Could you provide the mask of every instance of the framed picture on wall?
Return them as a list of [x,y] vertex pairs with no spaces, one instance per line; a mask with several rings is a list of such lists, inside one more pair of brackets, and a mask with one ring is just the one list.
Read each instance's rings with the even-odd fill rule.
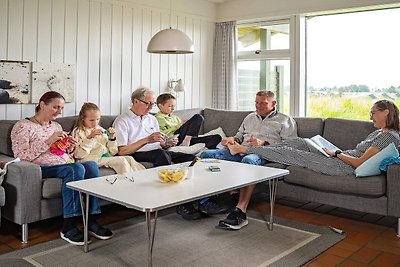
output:
[[74,102],[75,82],[75,65],[71,64],[55,63],[46,63],[32,62],[32,103],[38,103],[40,98],[45,92],[50,91],[57,91],[65,97],[66,102]]
[[31,103],[31,72],[32,66],[31,62],[27,61],[12,61],[0,60],[0,104],[8,104],[27,103]]

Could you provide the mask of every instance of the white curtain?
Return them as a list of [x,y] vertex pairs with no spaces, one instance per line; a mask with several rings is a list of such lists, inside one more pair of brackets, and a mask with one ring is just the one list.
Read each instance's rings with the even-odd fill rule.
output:
[[216,23],[214,44],[213,71],[212,96],[213,98],[213,107],[218,109],[231,110],[237,110],[238,104],[237,60],[236,29],[236,22],[225,22],[221,23]]

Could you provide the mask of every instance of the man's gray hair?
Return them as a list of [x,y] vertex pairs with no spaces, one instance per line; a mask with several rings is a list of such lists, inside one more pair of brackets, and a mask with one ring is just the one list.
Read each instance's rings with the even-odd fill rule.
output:
[[131,95],[131,101],[133,104],[135,98],[136,99],[142,99],[146,97],[148,93],[153,93],[153,92],[150,88],[146,87],[138,87]]
[[275,93],[271,91],[267,90],[262,90],[256,93],[258,94],[255,95],[260,96],[266,96],[271,99],[275,99]]

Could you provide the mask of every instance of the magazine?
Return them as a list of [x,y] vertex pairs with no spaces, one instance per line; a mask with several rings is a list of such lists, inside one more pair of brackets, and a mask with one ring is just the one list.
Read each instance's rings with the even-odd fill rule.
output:
[[4,162],[6,161],[1,161],[0,164],[0,185],[1,185],[4,179],[4,177],[7,171],[7,166],[12,163],[17,162],[21,161],[20,160],[19,158],[16,158],[10,161]]
[[304,138],[307,143],[315,148],[323,154],[328,157],[330,157],[330,155],[326,153],[323,149],[323,148],[327,148],[333,150],[333,151],[340,150],[339,148],[320,135],[317,135],[311,138]]

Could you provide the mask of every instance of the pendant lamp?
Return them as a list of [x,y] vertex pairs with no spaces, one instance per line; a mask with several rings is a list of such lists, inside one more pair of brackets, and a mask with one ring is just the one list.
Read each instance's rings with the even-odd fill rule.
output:
[[[185,54],[194,53],[194,47],[192,42],[190,38],[183,32],[177,29],[174,29],[170,28],[162,30],[155,34],[151,39],[147,47],[147,51],[150,53],[165,54]],[[170,26],[171,24],[172,0],[170,0]]]
[[192,42],[188,36],[183,32],[177,29],[170,28],[162,30],[154,35],[150,41],[147,47],[147,51],[150,53],[167,54],[183,54],[194,53],[194,47]]

